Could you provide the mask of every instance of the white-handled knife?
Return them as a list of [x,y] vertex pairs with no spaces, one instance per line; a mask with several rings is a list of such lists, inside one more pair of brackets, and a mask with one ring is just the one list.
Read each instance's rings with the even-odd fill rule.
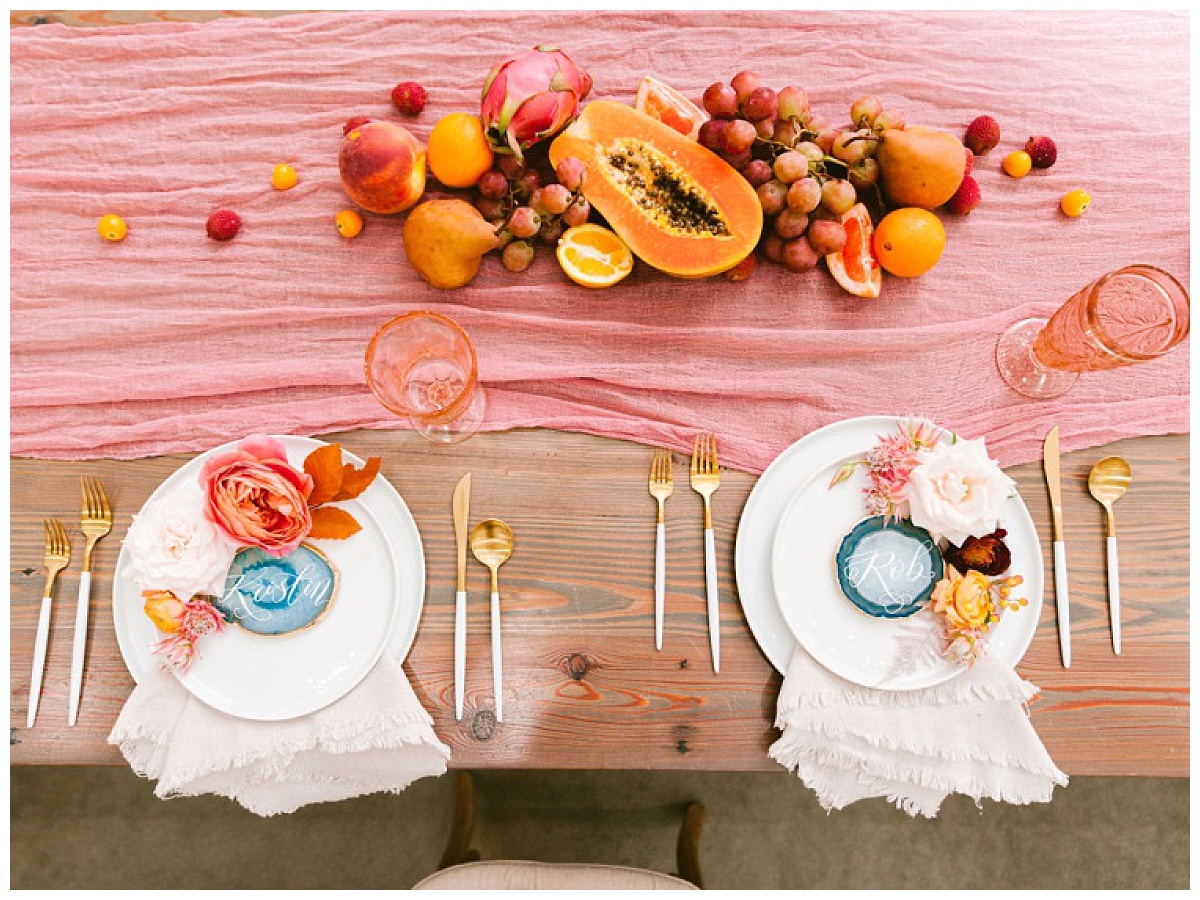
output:
[[1069,592],[1063,525],[1060,468],[1059,427],[1055,425],[1047,435],[1044,442],[1043,465],[1050,498],[1053,533],[1053,552],[1055,579],[1055,590],[1060,649],[1064,667],[1069,669],[1071,662]]
[[466,661],[466,572],[471,481],[471,473],[462,476],[454,491],[452,504],[457,556],[456,562],[457,568],[454,645],[455,712],[457,720],[461,720],[463,715]]

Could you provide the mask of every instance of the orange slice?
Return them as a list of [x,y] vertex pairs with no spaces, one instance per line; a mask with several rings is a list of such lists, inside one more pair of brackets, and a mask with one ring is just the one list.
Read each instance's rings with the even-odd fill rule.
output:
[[608,287],[622,280],[633,270],[633,256],[626,244],[612,231],[595,224],[585,224],[568,229],[560,239],[556,251],[560,265],[569,278],[581,285],[594,288]]
[[841,217],[847,233],[847,240],[841,251],[825,257],[830,272],[838,283],[847,291],[856,296],[867,298],[876,298],[880,296],[882,284],[882,270],[872,248],[873,228],[868,211],[863,204],[857,203]]
[[701,125],[710,118],[708,114],[691,102],[676,89],[659,80],[648,75],[643,77],[637,91],[635,108],[689,137],[696,139]]

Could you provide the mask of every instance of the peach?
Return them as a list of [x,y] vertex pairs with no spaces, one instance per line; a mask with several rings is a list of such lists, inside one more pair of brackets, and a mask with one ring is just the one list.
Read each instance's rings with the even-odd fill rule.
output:
[[425,149],[409,131],[400,125],[382,121],[372,121],[353,129],[344,137],[339,154],[339,170],[343,187],[350,199],[368,211],[381,214],[397,213],[410,207],[423,195],[427,170]]

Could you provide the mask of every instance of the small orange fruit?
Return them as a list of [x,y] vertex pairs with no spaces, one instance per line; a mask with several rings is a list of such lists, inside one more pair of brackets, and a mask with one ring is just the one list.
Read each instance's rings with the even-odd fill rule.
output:
[[273,171],[271,181],[273,187],[278,190],[287,190],[295,186],[298,182],[298,175],[292,166],[285,164],[278,164]]
[[108,241],[117,242],[123,240],[126,236],[127,232],[127,228],[126,224],[122,218],[114,214],[108,214],[101,217],[98,223],[98,231],[101,237]]
[[1026,151],[1016,151],[1007,155],[1002,162],[1002,167],[1006,174],[1014,178],[1021,178],[1028,174],[1032,167],[1032,158]]
[[648,75],[643,77],[637,90],[635,108],[658,120],[684,135],[696,139],[701,125],[710,118],[708,114],[699,108],[676,89],[659,80]]
[[1060,208],[1064,215],[1073,218],[1081,216],[1088,208],[1091,202],[1091,195],[1084,191],[1080,190],[1073,190],[1065,195],[1060,202]]
[[884,217],[875,230],[873,244],[875,255],[884,269],[893,275],[903,277],[917,277],[932,269],[941,257],[946,241],[944,227],[938,218],[930,211],[914,207],[896,209]]
[[344,238],[354,238],[362,231],[363,225],[363,220],[360,214],[356,210],[350,209],[339,211],[335,217],[335,224],[338,231]]
[[492,167],[494,155],[486,140],[482,123],[477,115],[466,113],[452,113],[439,120],[430,133],[427,146],[427,160],[433,174],[445,187],[466,188],[474,186],[482,175]]
[[882,274],[880,265],[873,252],[873,228],[868,211],[863,204],[857,203],[842,216],[841,220],[846,232],[846,241],[841,250],[825,257],[828,268],[838,284],[853,295],[866,298],[876,298],[880,296],[882,284]]
[[627,276],[633,269],[633,256],[626,244],[612,231],[595,224],[585,224],[568,229],[558,242],[556,254],[562,268],[569,278],[583,286],[597,288],[607,287],[615,284]]

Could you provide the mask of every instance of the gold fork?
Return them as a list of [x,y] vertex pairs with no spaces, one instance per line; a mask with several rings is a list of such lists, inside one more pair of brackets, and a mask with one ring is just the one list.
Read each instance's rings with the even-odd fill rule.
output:
[[64,528],[58,520],[48,519],[43,522],[45,537],[44,564],[47,570],[47,575],[37,629],[32,671],[27,717],[27,728],[32,728],[35,722],[43,677],[50,625],[53,585],[58,574],[68,565],[70,557],[70,547]]
[[655,640],[656,650],[661,650],[665,599],[665,545],[664,502],[673,494],[673,458],[671,452],[658,447],[654,453],[649,480],[649,493],[656,499],[658,508],[656,534],[655,577]]
[[81,480],[82,508],[80,529],[86,539],[75,626],[72,662],[70,675],[69,726],[74,726],[77,719],[81,695],[85,658],[90,595],[92,553],[97,542],[112,530],[112,514],[108,499],[100,480],[92,476],[83,476]]
[[690,471],[690,483],[692,488],[704,498],[705,565],[707,606],[712,657],[715,673],[720,671],[720,635],[719,598],[715,551],[715,541],[711,513],[711,496],[719,488],[720,478],[715,436],[709,432],[696,436]]

